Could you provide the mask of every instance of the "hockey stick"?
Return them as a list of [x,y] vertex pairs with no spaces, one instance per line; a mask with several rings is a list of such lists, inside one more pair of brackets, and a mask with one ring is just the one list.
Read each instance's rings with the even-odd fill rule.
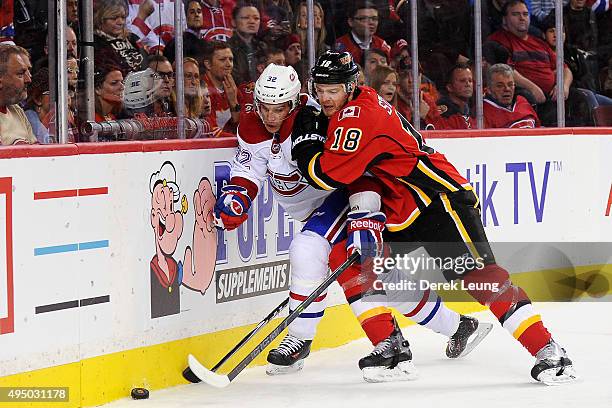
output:
[[251,363],[274,339],[280,335],[285,328],[294,320],[324,291],[349,267],[359,259],[361,255],[356,251],[341,265],[333,272],[303,301],[268,335],[241,361],[226,375],[217,374],[203,366],[192,354],[188,355],[189,366],[192,372],[202,381],[219,388],[225,387]]
[[[257,324],[257,326],[252,330],[233,347],[211,370],[212,372],[216,372],[223,364],[239,350],[258,332],[266,325],[288,305],[289,298],[286,298],[283,302],[276,307],[273,311]],[[182,373],[184,378],[188,381],[194,383],[202,382],[193,372],[188,366]]]

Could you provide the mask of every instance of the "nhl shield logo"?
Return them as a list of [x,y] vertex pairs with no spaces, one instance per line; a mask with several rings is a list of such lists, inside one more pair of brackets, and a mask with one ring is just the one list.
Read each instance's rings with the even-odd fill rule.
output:
[[272,154],[278,154],[280,151],[280,145],[276,139],[275,137],[274,139],[271,146],[271,150]]

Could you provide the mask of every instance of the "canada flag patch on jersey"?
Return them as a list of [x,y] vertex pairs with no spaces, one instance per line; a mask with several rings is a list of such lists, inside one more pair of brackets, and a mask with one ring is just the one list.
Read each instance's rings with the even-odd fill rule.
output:
[[355,118],[359,118],[360,112],[360,107],[358,106],[351,106],[342,110],[339,116],[339,121],[343,120],[343,119],[352,117]]

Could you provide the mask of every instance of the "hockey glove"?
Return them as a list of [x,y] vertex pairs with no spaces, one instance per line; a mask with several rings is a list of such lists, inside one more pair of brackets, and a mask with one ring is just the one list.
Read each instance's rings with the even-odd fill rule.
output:
[[326,138],[328,119],[313,106],[303,106],[296,116],[292,132],[292,160],[299,161],[305,160],[309,161],[317,153],[323,151]]
[[230,231],[236,228],[249,218],[247,213],[251,205],[251,199],[247,194],[247,189],[241,186],[235,185],[227,185],[222,188],[222,194],[216,202],[214,210],[217,226]]
[[362,257],[381,257],[383,254],[383,242],[382,233],[385,228],[386,216],[381,212],[358,211],[349,212],[347,219],[347,232],[348,238],[346,244],[348,257],[356,251],[360,251]]

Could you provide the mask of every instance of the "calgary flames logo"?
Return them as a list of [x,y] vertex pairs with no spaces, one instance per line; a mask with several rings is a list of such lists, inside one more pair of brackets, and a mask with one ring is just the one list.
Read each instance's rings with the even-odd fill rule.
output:
[[267,172],[271,186],[280,195],[289,197],[296,195],[306,188],[308,184],[302,177],[297,169],[287,175],[283,174],[273,173],[268,168]]

